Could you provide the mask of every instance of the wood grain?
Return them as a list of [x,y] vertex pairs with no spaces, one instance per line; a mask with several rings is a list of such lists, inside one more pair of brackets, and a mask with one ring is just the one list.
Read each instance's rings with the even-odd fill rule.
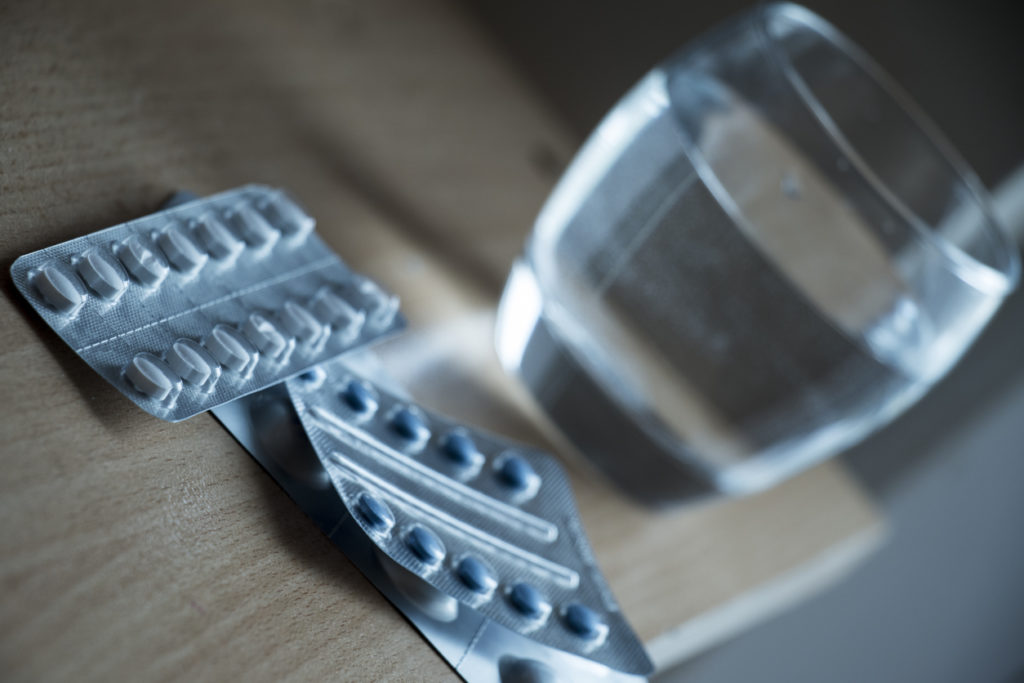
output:
[[[381,351],[424,398],[446,412],[537,442],[546,440],[530,407],[495,367],[487,327],[503,278],[550,186],[576,144],[473,25],[442,1],[134,3],[105,1],[86,3],[10,2],[0,5],[0,259],[4,269],[0,355],[4,413],[0,423],[0,506],[5,524],[0,536],[0,675],[6,680],[225,680],[438,680],[454,674],[208,415],[175,426],[152,419],[126,401],[76,357],[17,296],[6,270],[18,255],[153,211],[174,189],[185,188],[204,194],[255,181],[291,188],[317,218],[322,235],[352,264],[400,294],[412,325],[404,352]],[[823,467],[763,497],[659,515],[628,504],[585,467],[569,459],[586,528],[629,617],[648,639],[827,550],[832,544],[877,523],[871,507],[834,464]]]

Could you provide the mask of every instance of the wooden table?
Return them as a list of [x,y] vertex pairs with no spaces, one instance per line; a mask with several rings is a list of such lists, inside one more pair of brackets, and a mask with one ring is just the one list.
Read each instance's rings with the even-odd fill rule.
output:
[[[16,256],[152,211],[176,188],[208,193],[253,181],[291,188],[316,217],[323,237],[353,266],[401,294],[411,333],[382,347],[381,355],[420,399],[437,409],[522,439],[550,445],[520,390],[496,369],[490,340],[493,309],[505,275],[543,199],[577,144],[481,32],[448,3],[391,0],[376,2],[190,2],[8,2],[0,8],[0,261],[4,266],[0,367],[5,388],[0,426],[0,507],[5,524],[0,536],[0,676],[7,680],[199,679],[204,680],[445,679],[454,674],[209,415],[173,425],[151,418],[120,396],[60,341],[17,295],[7,272]],[[780,607],[848,566],[878,540],[881,526],[872,507],[836,464],[826,464],[762,496],[671,513],[648,512],[624,500],[583,464],[568,457],[584,523],[618,598],[658,662],[665,665]]]

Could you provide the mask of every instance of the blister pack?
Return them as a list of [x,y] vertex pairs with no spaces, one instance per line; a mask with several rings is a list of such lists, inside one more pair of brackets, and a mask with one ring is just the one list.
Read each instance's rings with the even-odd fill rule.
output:
[[551,456],[430,413],[372,383],[341,360],[319,366],[286,382],[291,402],[323,466],[354,519],[382,553],[404,569],[504,627],[556,649],[579,655],[618,671],[646,676],[651,665],[639,640],[622,615],[592,555],[564,472]]
[[10,268],[16,287],[55,331],[100,374],[150,414],[174,423],[274,384],[403,326],[397,299],[369,279],[348,269],[336,254],[313,232],[315,221],[281,190],[253,184],[184,204],[22,256]]

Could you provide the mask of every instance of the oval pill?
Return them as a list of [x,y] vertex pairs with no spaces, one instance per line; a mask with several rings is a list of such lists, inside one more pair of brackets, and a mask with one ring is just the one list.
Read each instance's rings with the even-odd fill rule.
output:
[[313,340],[320,336],[323,328],[317,319],[304,308],[298,304],[291,301],[286,301],[280,314],[280,319],[284,328],[297,339],[304,342]]
[[192,346],[193,342],[185,340],[179,340],[173,344],[166,358],[168,364],[173,371],[184,380],[195,385],[202,385],[207,381],[212,373],[212,369],[200,351]]
[[434,532],[422,526],[417,525],[406,534],[405,541],[408,548],[420,561],[433,567],[441,562],[446,554],[446,550],[442,541]]
[[475,444],[470,436],[462,432],[455,431],[448,434],[445,438],[442,447],[442,451],[449,459],[458,464],[463,465],[470,465],[477,461],[481,456]]
[[244,248],[242,244],[220,221],[210,215],[204,215],[195,220],[194,231],[200,242],[209,253],[216,259],[226,259],[235,255]]
[[139,391],[145,395],[156,400],[163,400],[169,395],[174,386],[174,382],[163,369],[159,360],[147,354],[137,354],[126,368],[126,376],[132,385]]
[[83,300],[83,296],[71,280],[55,266],[45,266],[33,278],[33,284],[47,303],[55,309],[61,312],[70,312],[81,304]]
[[112,299],[125,290],[126,284],[122,276],[114,266],[98,252],[90,252],[78,261],[76,269],[89,288],[104,299]]
[[399,306],[399,301],[398,297],[388,294],[374,282],[364,278],[359,282],[359,290],[363,297],[365,303],[367,324],[374,329],[382,329],[391,324],[398,312]]
[[132,235],[121,245],[117,252],[119,259],[131,275],[144,285],[153,286],[159,283],[167,275],[168,267],[158,259],[154,253],[147,247],[137,235]]
[[297,379],[310,386],[319,386],[326,378],[326,373],[321,367],[315,367],[298,375]]
[[512,454],[503,458],[498,467],[498,476],[501,482],[514,490],[527,490],[538,483],[539,478],[532,466],[521,456]]
[[508,592],[508,599],[513,608],[521,614],[529,618],[536,619],[545,616],[550,610],[550,606],[542,593],[529,583],[518,583]]
[[287,340],[280,333],[274,324],[261,315],[253,313],[249,316],[243,327],[244,334],[255,347],[272,359],[280,356],[287,346]]
[[337,329],[353,334],[357,334],[365,319],[365,315],[341,297],[328,290],[321,290],[316,296],[311,305],[312,312],[321,321]]
[[265,247],[278,239],[280,233],[273,228],[262,215],[248,206],[243,204],[236,207],[227,215],[227,219],[246,243],[253,247]]
[[315,220],[303,211],[282,193],[278,193],[263,198],[257,204],[257,208],[269,221],[275,227],[286,235],[300,235],[310,232],[315,226]]
[[468,588],[476,593],[485,594],[494,590],[498,583],[494,574],[488,566],[474,556],[467,556],[460,560],[456,568],[456,573],[461,582]]
[[405,440],[415,442],[426,440],[431,433],[422,420],[417,414],[407,407],[402,407],[392,415],[390,423],[393,430]]
[[371,413],[377,410],[378,405],[378,401],[364,383],[357,380],[353,380],[348,383],[341,396],[344,401],[353,411],[364,414]]
[[170,263],[183,272],[190,272],[200,267],[206,261],[206,256],[175,226],[159,234],[157,242]]
[[213,332],[204,344],[214,359],[229,369],[237,372],[245,368],[250,360],[250,355],[243,345],[227,327],[219,326],[214,328]]
[[357,500],[356,509],[365,522],[374,530],[380,532],[385,532],[391,529],[395,523],[395,518],[393,513],[385,502],[369,493],[362,493]]
[[563,619],[568,629],[582,638],[592,640],[600,637],[607,628],[600,616],[593,610],[579,603],[572,603],[566,607]]

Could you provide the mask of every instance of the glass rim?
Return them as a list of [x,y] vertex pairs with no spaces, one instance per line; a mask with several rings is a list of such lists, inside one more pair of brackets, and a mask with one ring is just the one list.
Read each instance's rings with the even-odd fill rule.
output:
[[[803,6],[788,2],[760,3],[754,11],[754,23],[768,51],[800,99],[851,164],[881,197],[909,223],[924,243],[936,249],[959,276],[979,289],[991,294],[1006,295],[1018,284],[1021,268],[1016,244],[1001,226],[985,188],[974,172],[939,130],[901,87],[861,48],[825,19]],[[829,43],[848,59],[890,99],[893,105],[902,110],[942,160],[948,164],[966,195],[979,211],[983,225],[979,226],[994,243],[994,257],[991,263],[969,253],[937,232],[886,185],[846,137],[827,109],[815,95],[788,55],[770,31],[769,22],[776,16],[784,16],[812,32],[821,40]]]

